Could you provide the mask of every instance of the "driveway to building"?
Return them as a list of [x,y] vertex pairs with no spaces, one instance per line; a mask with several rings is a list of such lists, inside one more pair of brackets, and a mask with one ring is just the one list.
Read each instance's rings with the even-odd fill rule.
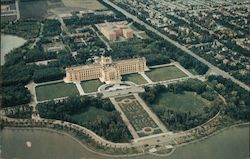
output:
[[170,43],[174,45],[182,50],[186,53],[192,56],[209,67],[213,72],[224,77],[224,78],[231,79],[232,81],[248,91],[250,91],[250,87],[237,79],[230,75],[226,72],[213,65],[201,57],[197,55],[193,52],[189,50],[184,46],[181,45],[177,42],[171,39],[157,30],[151,26],[147,24],[135,16],[129,13],[125,10],[119,7],[113,3],[108,0],[104,0],[102,1],[111,6],[129,18],[133,19],[133,20],[142,25],[146,27],[146,29],[147,29],[153,32],[161,37]]

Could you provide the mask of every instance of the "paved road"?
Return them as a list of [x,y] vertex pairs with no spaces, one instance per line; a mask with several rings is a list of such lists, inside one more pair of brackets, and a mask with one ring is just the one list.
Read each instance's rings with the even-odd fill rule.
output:
[[34,42],[30,48],[33,49],[39,41],[40,41],[43,36],[42,34],[43,34],[44,25],[45,24],[41,23],[40,28],[39,36],[36,38]]
[[151,26],[145,23],[141,20],[139,19],[135,16],[129,13],[108,0],[102,0],[106,3],[122,13],[129,18],[133,19],[133,20],[142,25],[146,27],[146,29],[147,29],[155,33],[166,40],[167,41],[172,44],[179,48],[188,54],[192,56],[209,67],[213,72],[224,77],[224,78],[231,79],[232,81],[248,91],[250,91],[250,87],[242,82],[236,79],[230,75],[226,72],[213,65],[201,57],[197,55],[193,52],[189,50],[184,46],[180,45],[178,42],[174,41]]
[[16,21],[20,19],[20,13],[19,6],[19,2],[20,1],[16,0],[15,4],[16,6],[16,14],[17,16]]

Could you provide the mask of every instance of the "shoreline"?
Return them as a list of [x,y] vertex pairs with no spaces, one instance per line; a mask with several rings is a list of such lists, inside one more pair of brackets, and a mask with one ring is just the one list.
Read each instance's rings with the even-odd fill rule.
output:
[[[3,64],[7,61],[5,61],[5,56],[9,54],[12,51],[25,45],[25,44],[29,41],[24,38],[13,34],[8,34],[1,32],[1,65],[5,65]],[[18,41],[16,40],[20,40],[19,45],[13,45],[15,46],[11,45],[10,47],[3,48],[2,45],[4,46],[8,46],[8,44],[6,45],[5,43],[9,43],[9,38],[10,38],[15,41],[11,42],[12,43],[14,43]],[[5,36],[5,38],[7,39],[3,40]]]
[[78,138],[72,134],[63,130],[59,130],[51,128],[33,127],[11,127],[9,126],[3,128],[5,129],[20,130],[37,130],[51,132],[57,133],[61,135],[64,135],[69,137],[78,143],[85,149],[90,152],[100,156],[107,157],[117,158],[122,157],[134,157],[148,154],[149,155],[163,157],[170,156],[174,153],[176,148],[188,146],[190,144],[194,144],[205,140],[208,139],[208,138],[218,134],[229,129],[237,127],[248,127],[250,126],[250,122],[244,122],[246,123],[241,123],[230,125],[232,126],[225,127],[214,132],[208,135],[198,139],[188,142],[180,144],[174,146],[173,150],[170,151],[172,152],[165,154],[161,154],[153,153],[153,154],[148,152],[140,153],[135,153],[124,155],[113,155],[105,153],[99,151],[93,147],[89,146],[88,145],[85,141]]

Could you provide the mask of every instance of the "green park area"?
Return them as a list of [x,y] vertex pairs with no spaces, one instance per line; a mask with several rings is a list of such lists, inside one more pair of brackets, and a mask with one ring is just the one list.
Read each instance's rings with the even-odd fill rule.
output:
[[169,109],[174,111],[181,112],[189,112],[193,114],[197,113],[201,113],[203,112],[203,108],[210,105],[210,102],[198,95],[194,92],[190,92],[184,91],[184,92],[179,94],[175,94],[171,92],[166,92],[159,94],[154,103],[152,108],[155,110]]
[[167,67],[155,68],[151,69],[148,73],[147,71],[146,74],[151,80],[155,82],[159,81],[163,81],[173,79],[184,77],[188,76],[187,75],[179,69],[177,67],[173,66],[169,66]]
[[136,84],[138,84],[138,85],[147,83],[147,81],[139,74],[136,73],[132,74],[125,75],[121,78],[123,78],[123,81],[130,81]]
[[39,101],[48,100],[56,98],[65,97],[75,95],[79,95],[78,91],[75,85],[73,84],[69,84],[61,82],[60,83],[56,83],[52,84],[37,86],[36,88],[36,92],[37,100]]
[[87,93],[96,92],[98,90],[98,86],[99,87],[103,84],[99,81],[101,80],[96,79],[98,80],[93,80],[85,81],[81,82],[81,85],[85,93]]
[[76,114],[72,115],[72,119],[73,119],[78,122],[80,123],[84,122],[91,121],[98,119],[104,119],[109,117],[107,116],[111,113],[103,109],[99,109],[95,107],[89,107],[87,111],[84,111],[78,114]]

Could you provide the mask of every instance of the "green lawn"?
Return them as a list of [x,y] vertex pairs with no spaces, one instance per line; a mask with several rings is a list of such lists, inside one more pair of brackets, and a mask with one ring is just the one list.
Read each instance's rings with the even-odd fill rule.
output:
[[160,81],[168,80],[173,79],[184,77],[188,76],[187,75],[176,67],[174,66],[167,66],[169,67],[164,67],[152,69],[148,72],[146,72],[146,74],[151,80],[155,82]]
[[52,84],[44,85],[36,87],[36,93],[38,102],[39,101],[47,100],[56,98],[69,96],[74,95],[79,95],[78,91],[75,85],[70,83],[70,84],[65,83],[61,82],[62,83],[58,83]]
[[147,81],[139,74],[136,73],[132,74],[125,75],[121,78],[123,78],[123,81],[130,81],[136,83],[134,84],[138,84],[138,85],[147,83]]
[[98,109],[94,107],[90,107],[87,111],[83,112],[84,113],[74,114],[72,117],[73,119],[80,123],[83,122],[96,120],[97,118],[102,119],[108,116],[110,112],[108,112],[102,109]]
[[164,93],[160,93],[156,101],[153,105],[152,108],[156,110],[163,107],[167,109],[170,109],[176,111],[185,112],[198,113],[202,112],[204,107],[207,106],[209,106],[210,102],[198,95],[194,92],[185,92],[182,94],[176,94],[168,92]]
[[93,80],[85,81],[81,82],[81,85],[85,93],[95,92],[99,89],[97,88],[99,87],[103,84],[99,81],[101,80],[96,79],[98,80]]

